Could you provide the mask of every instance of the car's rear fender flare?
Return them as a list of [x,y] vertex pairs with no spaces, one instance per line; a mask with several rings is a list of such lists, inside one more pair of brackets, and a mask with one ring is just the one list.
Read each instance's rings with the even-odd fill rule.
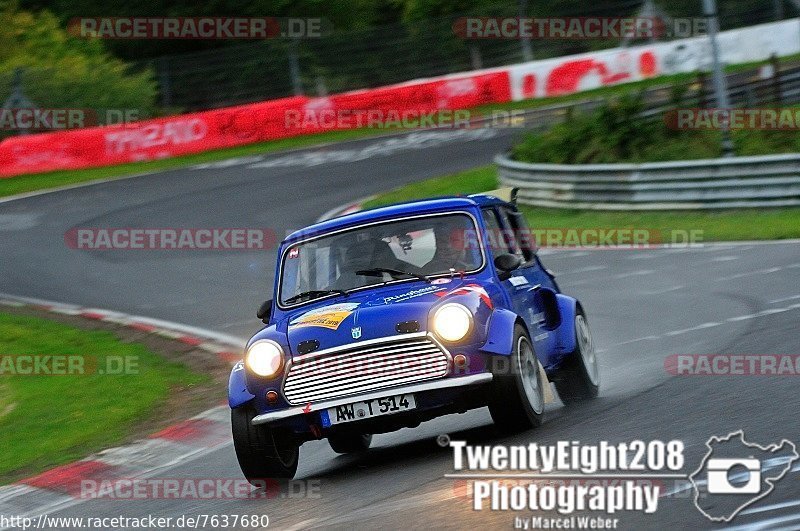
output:
[[577,309],[581,304],[574,298],[561,294],[557,294],[556,298],[559,312],[561,317],[559,326],[552,331],[555,336],[554,351],[562,358],[574,352],[576,348],[575,317],[577,313]]
[[230,375],[228,389],[228,401],[231,409],[237,408],[254,399],[255,395],[251,394],[246,387],[245,374],[244,366],[242,362],[238,362],[233,368]]

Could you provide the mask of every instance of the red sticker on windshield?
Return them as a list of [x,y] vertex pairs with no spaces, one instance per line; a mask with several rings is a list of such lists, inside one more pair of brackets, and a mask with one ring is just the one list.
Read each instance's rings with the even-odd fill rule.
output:
[[299,255],[299,248],[294,248],[289,251],[288,258],[293,259],[293,258],[297,258]]

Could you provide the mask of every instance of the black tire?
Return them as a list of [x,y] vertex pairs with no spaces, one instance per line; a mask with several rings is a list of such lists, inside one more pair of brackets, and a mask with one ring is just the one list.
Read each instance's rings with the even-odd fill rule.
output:
[[333,434],[327,438],[331,447],[336,453],[343,454],[363,452],[369,449],[372,439],[372,434],[346,433],[341,434]]
[[595,350],[585,313],[579,307],[575,319],[576,349],[566,359],[555,380],[555,385],[560,399],[566,405],[570,405],[597,397],[599,392],[599,372]]
[[247,405],[231,410],[232,433],[235,451],[241,470],[250,483],[259,486],[266,479],[293,478],[297,470],[299,453],[299,446],[291,433],[285,431],[273,429],[265,425],[252,425],[252,418],[257,414],[252,406]]
[[501,431],[513,433],[537,427],[542,424],[545,398],[540,376],[540,366],[531,341],[524,327],[517,323],[514,333],[513,351],[509,359],[494,358],[492,393],[489,404],[489,409],[495,424]]

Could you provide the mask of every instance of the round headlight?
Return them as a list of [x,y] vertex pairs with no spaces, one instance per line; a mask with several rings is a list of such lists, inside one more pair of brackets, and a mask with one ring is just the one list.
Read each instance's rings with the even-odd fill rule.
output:
[[283,360],[283,353],[281,348],[277,343],[267,340],[262,340],[256,342],[249,348],[245,357],[246,366],[255,374],[262,377],[269,377],[275,375],[281,368]]
[[444,305],[438,309],[434,315],[433,322],[433,329],[438,336],[445,341],[450,342],[454,342],[462,340],[469,333],[472,323],[472,314],[466,307],[460,304],[451,303]]

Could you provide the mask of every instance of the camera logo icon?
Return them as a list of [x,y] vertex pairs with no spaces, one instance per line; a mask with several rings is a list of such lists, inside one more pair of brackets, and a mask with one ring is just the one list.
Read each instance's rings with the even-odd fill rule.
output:
[[707,489],[710,494],[758,494],[761,489],[761,461],[753,458],[729,459],[718,459],[709,459],[707,463]]

